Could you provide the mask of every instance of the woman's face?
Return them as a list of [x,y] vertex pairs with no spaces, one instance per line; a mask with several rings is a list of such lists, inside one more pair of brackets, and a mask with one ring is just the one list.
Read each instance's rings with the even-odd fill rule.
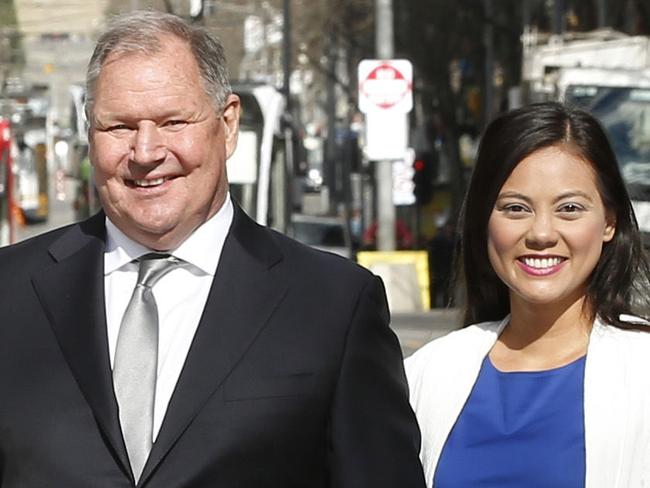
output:
[[566,306],[584,299],[590,275],[599,261],[603,244],[614,238],[615,224],[609,216],[598,190],[596,176],[592,166],[566,147],[554,146],[535,151],[519,163],[501,188],[488,223],[488,253],[490,264],[498,276],[508,286],[513,312],[518,305],[548,305]]

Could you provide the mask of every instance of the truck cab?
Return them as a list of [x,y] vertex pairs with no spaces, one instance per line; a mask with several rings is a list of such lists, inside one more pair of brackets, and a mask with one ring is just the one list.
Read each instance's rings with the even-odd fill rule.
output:
[[607,133],[615,153],[630,195],[645,247],[650,249],[650,38],[642,36],[630,36],[608,30],[582,34],[580,38],[566,38],[554,36],[541,43],[530,42],[524,46],[523,81],[527,101],[557,100],[587,110],[599,120]]

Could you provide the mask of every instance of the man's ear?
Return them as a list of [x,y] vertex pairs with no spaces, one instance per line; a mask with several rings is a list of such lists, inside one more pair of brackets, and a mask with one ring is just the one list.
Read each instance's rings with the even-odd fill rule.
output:
[[223,113],[225,135],[226,157],[229,158],[236,148],[237,144],[239,125],[241,103],[239,98],[236,94],[232,94],[227,98]]

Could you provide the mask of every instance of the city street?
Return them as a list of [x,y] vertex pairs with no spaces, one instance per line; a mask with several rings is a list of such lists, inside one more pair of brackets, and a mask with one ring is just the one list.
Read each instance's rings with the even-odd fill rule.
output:
[[456,309],[436,309],[428,312],[403,314],[392,314],[391,326],[399,338],[404,357],[408,357],[410,355],[422,346],[432,340],[460,327],[460,311]]
[[74,179],[70,178],[65,178],[64,183],[63,190],[60,195],[56,195],[54,190],[50,191],[49,206],[50,204],[50,212],[47,221],[28,225],[18,226],[16,230],[16,237],[18,242],[55,228],[74,222],[74,214],[73,201],[75,194],[76,184]]
[[[457,328],[460,322],[459,311],[454,309],[438,309],[427,312],[415,313],[401,313],[392,315],[391,326],[399,338],[405,358],[411,354],[420,347],[435,338],[443,335]],[[50,215],[47,222],[22,226],[17,229],[17,236],[20,241],[74,221],[74,210],[72,206],[72,201],[74,197],[74,182],[66,179],[64,199],[57,199],[55,195],[50,196]]]

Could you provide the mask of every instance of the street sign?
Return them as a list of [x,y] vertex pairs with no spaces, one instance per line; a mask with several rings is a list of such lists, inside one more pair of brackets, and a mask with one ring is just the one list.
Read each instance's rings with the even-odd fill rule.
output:
[[367,114],[377,112],[408,113],[413,107],[412,94],[412,65],[410,61],[401,59],[393,60],[364,60],[359,63],[358,70],[359,89],[358,94],[360,111]]
[[415,202],[413,175],[414,173],[413,164],[415,157],[415,152],[410,147],[405,152],[404,159],[392,161],[392,171],[393,177],[392,181],[393,187],[393,205],[398,206],[413,205]]
[[407,114],[412,108],[412,64],[407,60],[364,60],[359,63],[358,69],[359,91],[359,108],[366,116],[366,140],[365,153],[369,160],[403,160],[408,142],[408,123]]
[[408,118],[407,114],[401,113],[394,113],[387,111],[381,112],[373,112],[366,114],[366,125],[364,153],[367,158],[372,161],[387,160],[400,160],[404,159],[408,144]]

